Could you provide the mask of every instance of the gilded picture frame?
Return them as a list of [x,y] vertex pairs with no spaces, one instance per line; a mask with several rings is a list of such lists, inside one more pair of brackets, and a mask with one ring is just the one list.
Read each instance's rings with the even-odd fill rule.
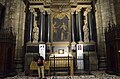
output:
[[70,13],[66,12],[60,12],[56,13],[58,12],[53,12],[51,18],[52,16],[51,21],[51,27],[52,25],[51,31],[52,35],[51,33],[52,37],[51,35],[52,39],[51,37],[52,42],[69,42],[70,40]]

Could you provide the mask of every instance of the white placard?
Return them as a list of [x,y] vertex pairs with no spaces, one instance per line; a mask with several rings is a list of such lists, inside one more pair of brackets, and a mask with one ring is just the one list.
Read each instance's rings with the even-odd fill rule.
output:
[[42,57],[43,55],[44,60],[45,58],[45,47],[46,49],[45,44],[39,44],[39,52]]
[[83,59],[83,44],[77,44],[77,58],[81,58],[82,57]]
[[77,44],[77,68],[83,70],[84,68],[84,63],[83,50],[83,44]]

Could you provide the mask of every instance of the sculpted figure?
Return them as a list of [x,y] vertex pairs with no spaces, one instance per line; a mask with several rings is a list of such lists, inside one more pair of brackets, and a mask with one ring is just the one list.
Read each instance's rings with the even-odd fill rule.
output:
[[83,29],[84,35],[84,42],[89,42],[89,31],[87,19],[87,11],[86,12],[85,10],[84,15],[85,16]]
[[35,21],[34,24],[33,33],[32,31],[33,37],[33,43],[38,43],[39,35],[39,29],[37,25],[37,21]]
[[85,19],[84,23],[85,23],[83,27],[84,37],[84,42],[89,42],[89,30],[87,21]]

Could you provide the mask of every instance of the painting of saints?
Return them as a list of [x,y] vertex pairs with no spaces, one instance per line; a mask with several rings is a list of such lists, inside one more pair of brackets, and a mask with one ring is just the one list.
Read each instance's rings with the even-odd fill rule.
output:
[[68,39],[69,35],[68,32],[69,34],[68,30],[69,32],[68,23],[68,16],[65,14],[60,14],[56,15],[53,19],[53,40],[54,42],[58,42],[69,41],[69,37]]
[[65,24],[66,23],[63,23],[60,28],[61,32],[60,37],[61,35],[60,39],[62,40],[66,39],[67,27]]

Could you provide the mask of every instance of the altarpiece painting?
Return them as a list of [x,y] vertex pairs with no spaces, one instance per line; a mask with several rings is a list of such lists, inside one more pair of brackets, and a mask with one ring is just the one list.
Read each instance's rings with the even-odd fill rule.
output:
[[69,41],[69,32],[70,34],[69,29],[69,15],[68,17],[67,13],[56,13],[53,15],[52,22],[52,32],[53,40],[52,38],[53,42],[65,42]]

